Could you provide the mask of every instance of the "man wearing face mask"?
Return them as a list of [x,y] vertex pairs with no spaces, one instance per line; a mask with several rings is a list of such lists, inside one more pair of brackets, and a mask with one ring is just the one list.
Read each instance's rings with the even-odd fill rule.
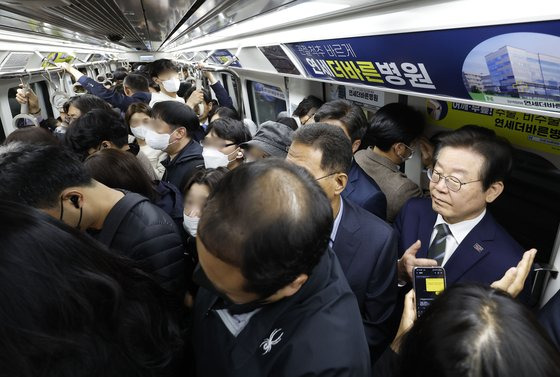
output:
[[68,63],[62,63],[57,65],[64,69],[73,76],[76,81],[89,93],[101,98],[109,103],[114,107],[119,108],[124,113],[131,104],[140,102],[147,103],[151,101],[151,95],[149,92],[149,85],[148,80],[144,75],[133,73],[128,74],[124,79],[123,84],[123,93],[110,89],[105,88],[103,84],[85,75],[77,69],[73,67]]
[[206,168],[226,167],[231,171],[242,164],[244,160],[244,150],[239,146],[251,140],[251,135],[248,129],[243,122],[229,118],[219,118],[208,125],[208,132],[201,144],[203,145],[203,150],[202,155]]
[[179,188],[183,188],[195,171],[196,169],[204,166],[204,161],[202,155],[202,148],[199,143],[193,139],[193,133],[200,128],[198,118],[192,109],[178,102],[172,101],[164,101],[156,104],[152,110],[152,129],[146,129],[145,140],[148,146],[154,149],[166,152],[168,156],[161,164],[166,168],[162,180],[172,184]]
[[[419,186],[407,177],[400,169],[400,165],[410,158],[418,147],[418,141],[422,134],[425,127],[425,122],[423,114],[408,105],[393,103],[384,106],[376,113],[364,139],[368,145],[367,149],[359,151],[355,154],[355,160],[364,171],[377,182],[387,199],[387,221],[393,222],[399,211],[409,198],[422,196],[422,191]],[[424,156],[424,147],[420,145],[421,151]],[[429,164],[428,160],[423,163]]]
[[14,142],[0,148],[0,195],[3,199],[29,205],[42,211],[72,227],[85,231],[112,250],[137,261],[140,268],[149,273],[166,289],[175,294],[182,300],[186,287],[184,248],[179,230],[173,220],[161,209],[139,194],[113,189],[91,178],[83,166],[73,153],[56,145],[35,145]]
[[152,93],[151,99],[149,104],[152,108],[157,103],[164,101],[176,101],[184,104],[185,100],[176,94],[180,87],[180,83],[178,69],[172,61],[168,59],[160,59],[151,63],[149,72],[153,81],[159,85],[160,91],[157,93]]

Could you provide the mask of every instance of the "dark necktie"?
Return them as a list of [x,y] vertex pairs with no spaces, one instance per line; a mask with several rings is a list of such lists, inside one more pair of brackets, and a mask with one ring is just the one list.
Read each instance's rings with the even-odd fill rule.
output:
[[445,256],[446,242],[446,237],[451,234],[451,232],[447,224],[443,223],[436,225],[435,230],[436,228],[437,233],[432,243],[429,248],[428,253],[428,258],[436,260],[438,263],[438,265],[441,265]]

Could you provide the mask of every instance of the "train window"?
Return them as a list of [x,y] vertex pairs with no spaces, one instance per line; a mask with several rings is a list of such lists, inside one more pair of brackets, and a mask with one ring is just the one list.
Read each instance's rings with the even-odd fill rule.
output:
[[17,101],[16,98],[16,94],[19,87],[15,87],[13,88],[9,88],[8,91],[8,99],[12,117],[14,117],[20,114],[21,106]]
[[39,99],[39,104],[42,110],[44,115],[46,110],[46,117],[54,117],[51,101],[50,103],[50,97],[47,83],[45,81],[41,81],[32,84],[32,89],[37,95]]
[[253,81],[247,81],[247,88],[249,96],[251,111],[254,117],[253,121],[259,124],[269,120],[276,120],[279,113],[286,110],[286,102],[284,94],[280,88],[262,83]]
[[6,137],[3,127],[3,125],[1,119],[0,120],[0,144],[3,143]]

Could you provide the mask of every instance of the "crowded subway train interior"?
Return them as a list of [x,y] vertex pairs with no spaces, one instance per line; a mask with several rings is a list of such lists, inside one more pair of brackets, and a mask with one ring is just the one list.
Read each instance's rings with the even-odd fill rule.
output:
[[[182,341],[190,345],[180,360],[154,359],[166,372],[180,370],[199,375],[309,375],[301,364],[329,366],[333,354],[300,356],[293,370],[291,358],[274,350],[297,333],[320,338],[322,330],[275,324],[253,345],[247,338],[267,309],[308,293],[321,271],[275,276],[283,285],[269,285],[263,276],[269,266],[253,273],[247,270],[264,261],[234,254],[234,249],[244,247],[253,256],[267,243],[266,212],[276,219],[280,233],[300,223],[306,198],[319,188],[325,189],[331,215],[329,242],[305,243],[319,230],[304,224],[298,228],[305,236],[293,230],[285,248],[321,244],[340,265],[357,300],[371,354],[367,364],[339,375],[385,375],[380,365],[395,334],[399,338],[410,304],[403,287],[413,288],[417,271],[406,263],[415,239],[423,241],[412,254],[438,262],[415,267],[440,265],[447,275],[447,289],[457,283],[477,282],[485,287],[459,286],[435,301],[433,313],[455,296],[497,295],[496,303],[510,299],[487,287],[518,263],[505,262],[508,245],[515,245],[519,263],[523,250],[538,249],[533,261],[514,270],[528,269],[518,300],[536,315],[560,290],[560,7],[552,0],[220,0],[0,0],[0,186],[0,211],[9,232],[17,232],[15,212],[34,217],[88,250],[96,247],[88,237],[42,218],[41,211],[85,232],[113,250],[128,243],[109,243],[110,237],[127,238],[117,230],[108,236],[105,230],[129,220],[99,217],[104,197],[117,201],[133,192],[143,194],[125,205],[147,205],[175,192],[174,210],[161,205],[180,235],[181,256],[189,260],[180,279],[155,280],[164,289],[184,284]],[[82,190],[78,180],[57,194],[55,205],[25,198],[41,191],[41,183],[13,177],[10,153],[36,153],[53,159],[76,158],[79,164],[67,173],[78,177],[77,169],[91,175],[97,183]],[[425,222],[413,211],[425,211],[418,200],[388,195],[386,185],[395,190],[397,180],[379,180],[372,172],[376,163],[392,165],[388,169],[411,187],[408,198],[422,197],[433,213],[424,239],[421,234]],[[390,129],[378,135],[381,119],[417,121],[404,131],[413,134],[409,143],[396,139],[385,147],[379,139],[395,137]],[[140,163],[153,184],[126,186],[101,164],[124,167],[132,178]],[[33,152],[30,129],[44,128],[55,136],[58,153],[43,145]],[[360,256],[368,238],[394,242],[394,256],[381,244],[378,256]],[[364,238],[339,223],[355,209],[356,216],[366,216]],[[453,205],[480,211],[459,220],[478,221],[464,228],[452,221]],[[470,176],[449,168],[454,163],[480,167],[483,176]],[[410,344],[418,340],[417,322],[403,344],[402,357],[411,357]],[[367,184],[352,175],[358,169],[383,198],[378,208]],[[58,168],[39,159],[28,179]],[[216,365],[228,360],[228,372],[208,365],[222,346],[232,353],[215,359]],[[510,153],[513,163],[506,177],[498,174],[503,153]],[[442,221],[445,226],[442,260],[434,252]],[[250,199],[267,195],[267,188],[286,204],[276,209],[274,200]],[[234,340],[199,341],[221,337],[215,323],[227,329]],[[143,267],[142,251],[120,251]],[[373,266],[362,291],[358,277],[369,263]],[[93,135],[96,123],[113,124],[107,134]],[[120,125],[127,139],[124,143],[108,137]],[[180,267],[171,263],[147,270],[148,274]],[[503,231],[508,240],[494,247],[490,240]],[[147,363],[130,375],[165,375],[148,371]],[[72,375],[58,363],[53,375]],[[456,139],[468,134],[473,145],[466,146]],[[29,363],[28,354],[5,363]],[[251,177],[262,191],[239,181]],[[342,165],[329,154],[349,156]],[[206,317],[197,316],[196,306],[205,306]],[[480,275],[494,269],[497,276],[479,279]],[[373,308],[391,301],[391,311]],[[128,259],[114,261],[125,272]],[[164,352],[155,346],[136,352]],[[213,310],[218,322],[205,321]],[[485,223],[481,238],[472,235]],[[91,375],[112,375],[101,368]],[[293,189],[296,199],[281,196]],[[28,377],[32,369],[12,374]],[[325,199],[312,213],[318,217]],[[418,227],[412,239],[403,235]],[[157,234],[144,242],[160,242]],[[338,254],[346,246],[352,256]],[[0,316],[18,316],[15,309]],[[418,322],[428,327],[429,315]],[[451,253],[449,236],[457,243]],[[356,329],[347,322],[348,336]],[[241,197],[254,204],[242,206]],[[1,245],[0,255],[11,252]],[[152,229],[137,230],[150,236]],[[22,203],[41,210],[35,213]],[[486,183],[493,171],[497,178]]]

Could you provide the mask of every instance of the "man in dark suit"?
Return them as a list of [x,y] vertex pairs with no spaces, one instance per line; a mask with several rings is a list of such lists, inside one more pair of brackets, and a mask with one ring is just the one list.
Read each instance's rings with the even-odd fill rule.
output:
[[[341,128],[352,143],[352,154],[357,152],[368,127],[367,120],[362,110],[357,106],[346,100],[336,100],[325,103],[316,113],[314,117],[315,121],[334,125]],[[352,159],[350,168],[348,172],[348,179],[345,190],[341,194],[343,198],[349,200],[384,220],[386,219],[387,209],[387,204],[386,197],[376,182]]]
[[399,251],[402,256],[399,262],[399,278],[404,281],[411,280],[413,266],[431,266],[442,265],[446,271],[448,286],[460,282],[476,282],[488,284],[500,279],[509,268],[516,265],[523,253],[522,247],[500,226],[486,209],[487,205],[495,200],[504,190],[504,181],[511,170],[512,162],[511,148],[507,141],[497,137],[493,132],[474,126],[467,126],[442,137],[437,149],[434,167],[428,171],[431,199],[410,199],[399,214],[395,222],[395,228],[400,232]]
[[546,304],[538,313],[538,318],[540,322],[547,332],[550,337],[553,341],[557,348],[560,349],[560,291],[558,291]]
[[352,156],[350,141],[340,128],[326,124],[317,123],[300,128],[294,135],[292,144],[289,150],[287,160],[306,168],[317,180],[327,195],[333,208],[334,224],[332,231],[330,244],[339,260],[343,271],[358,301],[363,320],[372,360],[376,359],[388,343],[391,335],[386,323],[392,312],[397,298],[397,272],[395,264],[397,257],[397,241],[396,234],[387,223],[346,199],[340,197],[347,184]]

